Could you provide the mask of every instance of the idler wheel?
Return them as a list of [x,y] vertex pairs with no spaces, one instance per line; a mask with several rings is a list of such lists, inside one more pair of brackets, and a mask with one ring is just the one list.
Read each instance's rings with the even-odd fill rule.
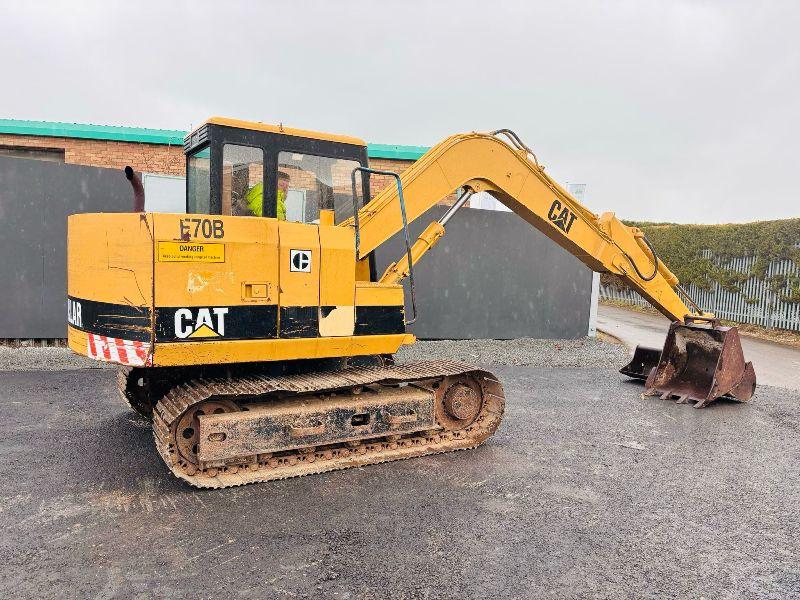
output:
[[457,377],[455,378],[448,378],[438,390],[439,402],[438,420],[449,430],[457,430],[465,428],[474,422],[483,407],[483,392],[480,386],[469,377]]
[[445,409],[450,416],[459,420],[471,420],[476,417],[480,409],[480,400],[475,392],[468,386],[461,384],[457,384],[450,387],[445,394],[444,403]]
[[203,415],[220,414],[239,411],[234,402],[226,400],[206,400],[187,409],[177,422],[174,431],[175,441],[178,452],[183,459],[192,464],[198,464],[197,451],[199,440],[199,417]]

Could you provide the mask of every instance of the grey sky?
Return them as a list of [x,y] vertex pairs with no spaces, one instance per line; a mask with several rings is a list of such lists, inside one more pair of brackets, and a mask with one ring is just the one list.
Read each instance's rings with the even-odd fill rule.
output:
[[0,53],[4,57],[0,117],[186,129],[215,114],[361,136],[371,142],[430,145],[455,132],[510,127],[519,133],[558,180],[588,183],[587,202],[594,211],[612,210],[622,217],[685,222],[730,222],[799,216],[800,94],[800,2],[704,2],[700,1],[556,2],[195,2],[9,3],[0,4]]

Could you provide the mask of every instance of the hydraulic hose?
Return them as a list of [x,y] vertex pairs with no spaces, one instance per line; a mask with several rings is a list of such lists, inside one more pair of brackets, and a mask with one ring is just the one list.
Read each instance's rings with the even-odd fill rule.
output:
[[650,281],[654,279],[658,272],[658,257],[654,249],[649,241],[646,237],[642,236],[641,238],[651,252],[653,259],[653,273],[649,276],[644,276],[637,266],[635,262],[624,250],[623,253],[639,277],[644,281]]
[[539,165],[538,160],[535,153],[523,142],[515,132],[506,128],[491,131],[490,135],[494,136],[503,135],[507,137],[518,150],[524,150],[533,157],[534,162],[538,169]]

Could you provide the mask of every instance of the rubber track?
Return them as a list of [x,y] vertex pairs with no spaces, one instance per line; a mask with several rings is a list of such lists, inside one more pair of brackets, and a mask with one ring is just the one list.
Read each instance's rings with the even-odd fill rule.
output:
[[[500,422],[504,408],[504,394],[501,384],[492,374],[455,361],[427,361],[418,363],[380,367],[364,367],[299,375],[279,376],[254,375],[232,379],[210,378],[191,380],[174,387],[157,403],[153,415],[153,429],[156,446],[161,456],[174,475],[198,488],[219,488],[300,476],[444,452],[477,447],[495,431]],[[235,400],[237,396],[251,397],[282,392],[304,394],[326,392],[373,384],[395,384],[442,378],[457,375],[468,375],[478,382],[483,392],[484,400],[482,409],[474,423],[462,430],[406,434],[398,440],[395,436],[365,440],[355,448],[342,444],[331,444],[308,450],[276,453],[275,457],[255,463],[255,457],[241,458],[250,463],[197,472],[196,466],[187,464],[178,454],[173,441],[174,425],[190,406],[215,397]]]

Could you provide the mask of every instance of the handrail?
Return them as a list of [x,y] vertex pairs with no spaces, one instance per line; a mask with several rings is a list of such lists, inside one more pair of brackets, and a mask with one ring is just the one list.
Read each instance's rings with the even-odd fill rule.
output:
[[405,325],[411,325],[416,321],[418,316],[416,304],[414,281],[412,253],[408,227],[405,203],[400,175],[395,172],[383,170],[373,169],[366,167],[360,166],[353,169],[351,174],[354,209],[355,241],[355,248],[356,260],[359,260],[359,250],[360,242],[358,212],[359,214],[356,180],[356,172],[366,173],[369,175],[375,174],[394,177],[396,183],[403,227],[409,273],[409,281],[413,318],[410,320],[405,321]]

